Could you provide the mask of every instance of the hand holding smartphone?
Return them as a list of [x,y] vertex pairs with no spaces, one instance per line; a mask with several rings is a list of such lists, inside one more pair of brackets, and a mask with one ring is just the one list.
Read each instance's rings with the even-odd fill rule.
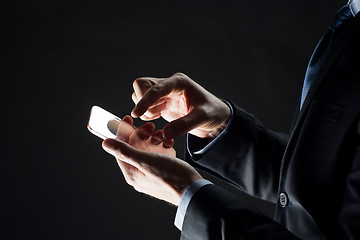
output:
[[139,134],[133,134],[136,128],[132,125],[113,114],[107,111],[102,108],[97,106],[92,106],[89,121],[87,127],[89,131],[100,138],[104,140],[108,138],[115,138],[126,142],[132,146],[138,149],[146,151],[151,152],[163,153],[172,156],[176,157],[176,150],[172,147],[174,143],[173,139],[169,139],[153,142],[152,140],[154,137],[158,139],[160,134],[162,139],[161,130],[154,134],[153,133],[155,126],[148,123],[138,128],[144,130],[145,125],[147,125],[148,136],[139,137]]
[[116,138],[121,140],[128,141],[130,136],[135,129],[135,127],[124,121],[120,118],[98,106],[92,106],[89,121],[87,127],[90,132],[104,140],[107,138]]

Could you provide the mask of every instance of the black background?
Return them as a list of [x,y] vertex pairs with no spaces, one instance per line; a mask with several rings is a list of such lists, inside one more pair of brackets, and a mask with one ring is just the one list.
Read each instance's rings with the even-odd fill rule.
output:
[[[176,0],[172,1],[22,1],[1,2],[2,75],[1,84],[1,143],[0,180],[1,193],[0,197],[1,235],[5,239],[178,239],[180,233],[173,225],[176,208],[138,193],[126,184],[113,158],[102,150],[100,140],[87,131],[86,126],[91,105],[99,105],[121,117],[130,113],[133,106],[131,98],[133,80],[142,76],[167,77],[176,72],[184,72],[207,89],[221,98],[230,99],[260,118],[267,127],[277,131],[288,131],[300,93],[307,62],[316,43],[326,29],[336,11],[346,1],[308,0],[249,1],[233,0]],[[176,140],[177,155],[182,158],[184,145],[182,137]],[[272,209],[264,203],[252,202],[270,214]],[[159,121],[158,128],[162,127],[165,122]]]

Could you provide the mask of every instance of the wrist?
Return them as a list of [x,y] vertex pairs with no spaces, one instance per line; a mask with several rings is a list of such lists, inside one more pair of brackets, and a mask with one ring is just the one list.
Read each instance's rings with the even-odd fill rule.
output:
[[178,206],[183,195],[187,188],[193,183],[199,180],[203,179],[203,178],[194,168],[189,165],[190,168],[187,170],[190,170],[190,172],[188,172],[188,176],[183,175],[181,179],[179,179],[179,181],[173,183],[173,187],[176,193],[174,196],[176,196],[176,200],[171,202],[173,204],[176,206]]
[[221,114],[222,120],[220,120],[220,124],[213,130],[208,133],[207,138],[211,140],[215,139],[227,126],[231,117],[231,110],[229,106],[224,102],[222,102],[223,108],[222,106],[223,111],[221,111]]
[[175,186],[178,187],[178,194],[180,198],[181,199],[184,193],[189,186],[193,183],[199,180],[203,179],[203,178],[197,171],[195,172],[194,172],[193,176],[189,178],[189,179],[186,183],[181,185],[179,188],[179,186]]

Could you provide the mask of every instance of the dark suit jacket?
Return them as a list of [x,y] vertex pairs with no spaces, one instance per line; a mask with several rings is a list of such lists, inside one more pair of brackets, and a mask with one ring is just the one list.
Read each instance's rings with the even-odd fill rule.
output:
[[[219,187],[210,185],[201,188],[190,201],[183,224],[182,239],[307,239],[360,239],[360,68],[360,15],[358,14],[342,31],[333,42],[316,78],[313,83],[300,113],[296,115],[288,139],[267,129],[251,115],[233,104],[234,116],[226,134],[217,139],[212,148],[201,157],[186,155],[186,160],[195,166],[219,176],[253,196],[277,203],[274,219],[270,219],[229,193]],[[204,146],[201,140],[190,135],[188,144],[190,148]],[[280,193],[284,193],[289,202],[283,208],[278,200]]]

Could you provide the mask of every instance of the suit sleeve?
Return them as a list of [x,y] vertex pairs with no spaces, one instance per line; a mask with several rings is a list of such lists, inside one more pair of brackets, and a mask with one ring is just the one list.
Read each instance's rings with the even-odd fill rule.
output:
[[[277,192],[281,161],[287,142],[287,136],[273,132],[265,128],[253,115],[249,114],[231,102],[227,102],[232,107],[232,118],[225,130],[226,132],[209,144],[204,140],[188,134],[187,143],[187,148],[185,160],[194,166],[233,184],[239,189],[255,197],[276,203],[277,197]],[[198,150],[206,147],[206,151],[200,151],[202,154],[197,154]]]
[[360,121],[358,124],[358,138],[357,151],[346,179],[345,191],[343,204],[340,212],[338,221],[340,230],[340,234],[339,239],[360,239],[360,230],[359,226],[360,218]]
[[261,213],[247,204],[216,185],[207,185],[198,190],[191,200],[187,210],[183,225],[183,229],[181,235],[181,240],[210,240],[243,239],[285,239],[289,240],[297,238],[285,228],[270,218]]

